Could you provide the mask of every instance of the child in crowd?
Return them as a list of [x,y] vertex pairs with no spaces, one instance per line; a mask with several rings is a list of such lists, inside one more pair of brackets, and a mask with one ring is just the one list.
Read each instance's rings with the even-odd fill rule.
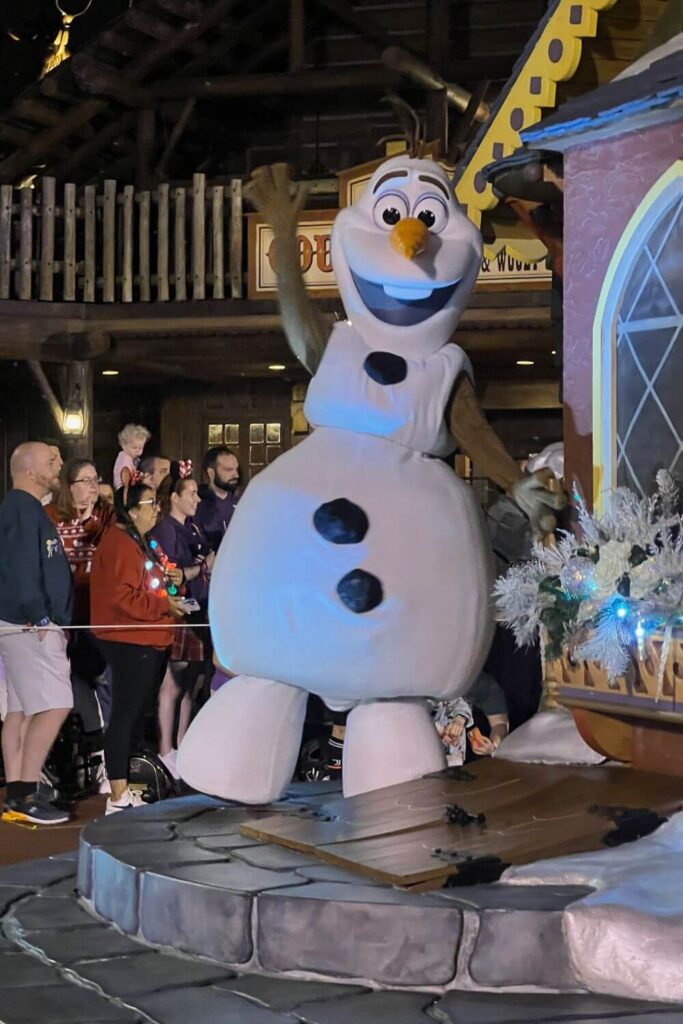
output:
[[113,469],[113,485],[116,492],[122,485],[122,470],[127,469],[131,477],[137,467],[145,445],[151,436],[150,431],[142,425],[130,423],[125,425],[118,435],[118,439],[121,446],[121,450],[118,455]]
[[482,672],[463,697],[447,701],[434,702],[434,717],[435,725],[447,752],[447,762],[449,766],[463,764],[468,758],[468,753],[477,756],[491,756],[510,730],[506,700],[502,689],[493,677]]

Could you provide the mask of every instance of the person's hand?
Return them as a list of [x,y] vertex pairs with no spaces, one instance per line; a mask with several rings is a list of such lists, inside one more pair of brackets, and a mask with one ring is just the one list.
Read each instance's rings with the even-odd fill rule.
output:
[[178,619],[184,618],[185,614],[182,598],[178,595],[168,595],[168,600],[171,612],[174,617]]
[[211,550],[204,560],[206,566],[210,573],[214,565],[216,557],[216,553]]
[[288,165],[284,163],[277,163],[272,165],[259,167],[253,171],[250,182],[245,187],[244,194],[264,217],[273,230],[275,238],[295,237],[300,213],[304,205],[309,187],[303,183],[293,186]]
[[452,721],[444,728],[441,737],[443,743],[445,747],[456,746],[463,734],[466,725],[466,721],[462,716],[456,715]]
[[495,751],[495,746],[492,740],[482,734],[479,729],[475,727],[469,732],[470,745],[473,753],[478,756],[489,756]]
[[562,493],[553,492],[548,485],[555,479],[552,471],[546,468],[519,479],[512,486],[510,493],[512,499],[529,519],[534,535],[540,538],[550,533],[556,528],[557,522],[554,511],[563,509],[567,503],[566,496]]
[[182,568],[174,568],[166,571],[166,577],[169,582],[176,586],[179,586],[183,584],[185,576]]

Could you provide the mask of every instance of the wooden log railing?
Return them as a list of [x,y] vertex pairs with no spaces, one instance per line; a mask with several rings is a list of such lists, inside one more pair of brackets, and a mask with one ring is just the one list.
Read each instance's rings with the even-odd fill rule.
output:
[[137,190],[131,185],[120,186],[115,180],[105,180],[102,186],[59,184],[50,176],[37,180],[34,188],[16,189],[9,185],[0,185],[0,299],[10,299],[96,303],[168,301],[192,301],[243,297],[243,217],[241,180],[233,179],[227,184],[211,184],[203,174],[194,174],[191,187],[162,184],[152,190]]

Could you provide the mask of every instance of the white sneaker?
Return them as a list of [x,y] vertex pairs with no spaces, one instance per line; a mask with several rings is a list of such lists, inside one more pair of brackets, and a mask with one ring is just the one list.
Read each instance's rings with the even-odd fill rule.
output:
[[107,815],[131,808],[142,806],[144,802],[141,796],[137,793],[127,789],[123,796],[119,800],[114,800],[110,797],[106,804],[105,815]]
[[101,760],[96,772],[95,781],[100,795],[109,795],[111,792],[111,786],[106,771],[104,760],[104,756],[103,752],[97,752],[96,756],[100,756]]
[[164,765],[175,780],[179,780],[180,776],[178,772],[177,763],[177,750],[173,749],[167,755],[159,755],[159,758]]

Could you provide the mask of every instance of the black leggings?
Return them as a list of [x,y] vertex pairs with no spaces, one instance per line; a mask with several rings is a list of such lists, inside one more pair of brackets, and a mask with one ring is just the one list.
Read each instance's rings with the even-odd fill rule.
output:
[[158,692],[165,670],[168,658],[168,651],[135,644],[99,640],[100,646],[112,673],[112,703],[109,723],[104,740],[105,761],[108,777],[115,780],[127,779],[130,756],[141,735],[145,713]]

